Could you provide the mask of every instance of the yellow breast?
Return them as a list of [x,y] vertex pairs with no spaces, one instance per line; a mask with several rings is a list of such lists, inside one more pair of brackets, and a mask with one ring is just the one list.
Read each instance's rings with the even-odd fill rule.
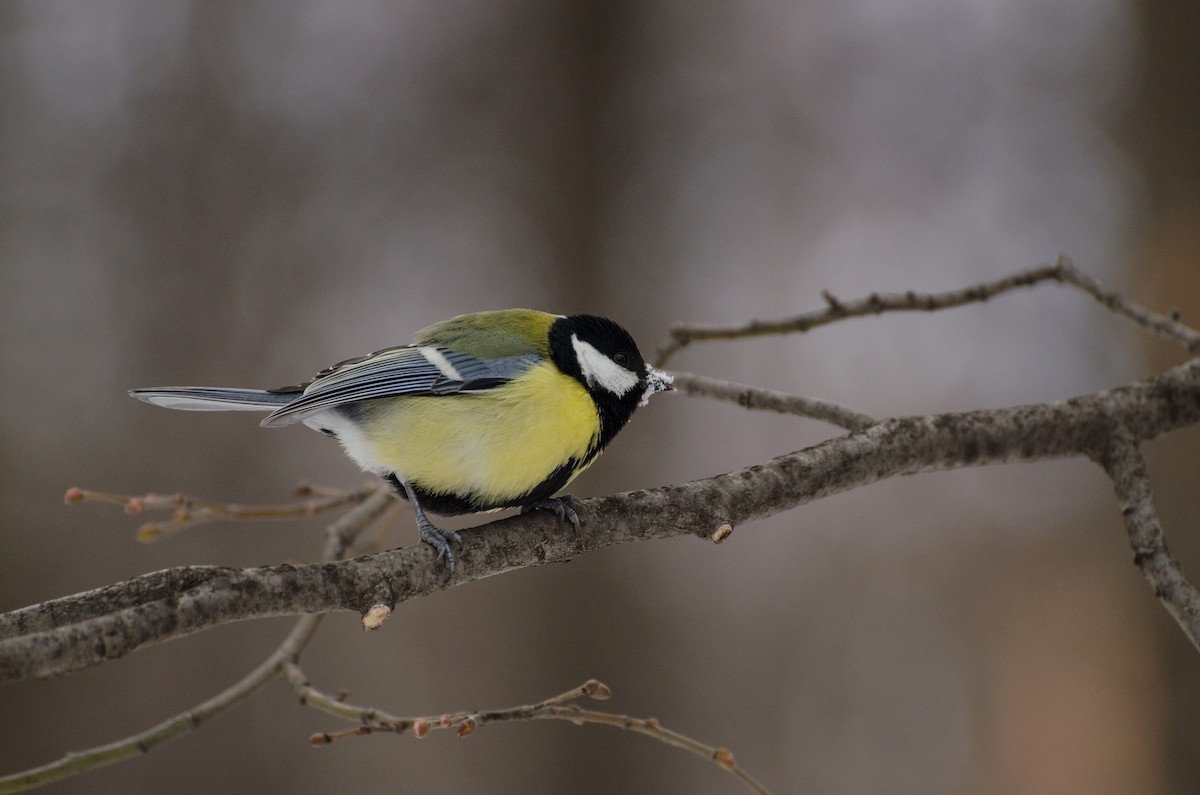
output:
[[477,496],[481,502],[500,502],[520,496],[545,480],[551,473],[571,459],[582,461],[596,444],[600,430],[596,406],[581,385],[548,362],[533,368],[498,391],[473,395],[398,398],[381,402],[366,419],[366,436],[373,442],[378,461],[396,472],[397,476],[429,492]]

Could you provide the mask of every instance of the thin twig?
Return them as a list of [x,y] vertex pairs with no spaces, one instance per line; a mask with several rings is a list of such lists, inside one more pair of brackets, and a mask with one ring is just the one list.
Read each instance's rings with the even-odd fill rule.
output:
[[86,490],[75,487],[68,489],[63,498],[68,505],[86,501],[123,505],[128,514],[138,514],[147,510],[173,510],[172,519],[146,523],[137,528],[138,541],[151,542],[182,529],[216,521],[251,520],[271,520],[302,517],[311,517],[347,506],[359,504],[378,488],[375,483],[353,491],[343,492],[306,485],[297,490],[298,496],[317,495],[301,502],[272,505],[248,505],[218,502],[179,493],[168,495],[149,494],[133,496]]
[[683,749],[712,761],[738,778],[752,790],[763,795],[769,795],[768,790],[744,769],[738,765],[732,752],[725,748],[708,746],[687,736],[662,726],[655,718],[640,719],[624,715],[591,710],[584,710],[572,704],[561,707],[552,707],[546,713],[534,715],[533,719],[563,719],[579,725],[591,723],[612,726],[648,735],[666,744]]
[[866,414],[830,401],[761,388],[689,373],[671,372],[675,389],[685,394],[701,397],[709,397],[734,402],[743,407],[754,410],[768,410],[813,418],[853,431],[862,430],[875,424],[879,421]]
[[1144,460],[1137,442],[1125,434],[1118,432],[1099,461],[1113,482],[1134,554],[1134,561],[1154,590],[1156,596],[1180,626],[1193,645],[1200,649],[1200,593],[1184,575],[1180,565],[1169,550],[1157,512]]
[[303,648],[325,616],[311,615],[299,619],[279,649],[238,682],[204,702],[148,729],[118,741],[79,752],[72,752],[54,762],[24,771],[0,777],[0,793],[18,792],[112,764],[147,752],[170,739],[198,727],[212,717],[238,704],[275,677],[282,662],[291,655],[284,648]]
[[[281,671],[285,679],[299,698],[302,705],[312,707],[339,718],[381,730],[400,732],[410,729],[418,719],[405,719],[375,708],[359,706],[346,703],[344,698],[328,694],[313,686],[297,662],[291,661],[284,664]],[[313,744],[318,745],[340,738],[340,732],[329,735],[321,734],[309,739]]]
[[910,291],[902,294],[873,293],[864,298],[843,302],[827,292],[822,293],[828,306],[824,309],[777,320],[753,320],[744,324],[718,325],[687,324],[674,326],[667,341],[660,347],[656,357],[656,365],[662,367],[676,354],[692,342],[711,340],[729,340],[780,334],[800,333],[844,319],[900,311],[935,311],[986,301],[999,294],[1049,281],[1069,285],[1087,293],[1112,311],[1128,318],[1140,326],[1180,346],[1190,353],[1200,353],[1200,333],[1180,322],[1177,314],[1163,315],[1145,309],[1125,299],[1077,269],[1066,256],[1060,256],[1055,264],[1043,266],[963,289],[939,293],[918,293]]
[[[172,738],[198,727],[212,717],[235,706],[280,674],[283,665],[294,661],[311,640],[325,615],[305,615],[300,618],[276,650],[242,679],[209,699],[146,730],[114,742],[79,752],[72,752],[54,762],[0,778],[0,793],[12,793],[39,786],[143,754]],[[388,491],[378,488],[372,496],[327,528],[323,559],[330,561],[343,559],[356,536],[382,516],[395,502]]]
[[417,737],[425,737],[432,729],[454,729],[458,737],[466,737],[479,727],[492,723],[544,719],[568,721],[576,725],[593,724],[605,725],[640,733],[707,759],[735,775],[754,791],[765,795],[769,791],[737,764],[729,749],[710,746],[663,726],[655,718],[642,718],[582,708],[569,702],[586,697],[604,701],[613,694],[605,684],[593,679],[578,687],[534,704],[489,711],[469,711],[426,717],[397,717],[374,708],[357,707],[313,688],[297,665],[284,665],[284,674],[304,703],[359,725],[353,728],[335,732],[314,734],[309,741],[315,746],[326,745],[338,740],[380,732],[403,733],[410,731]]

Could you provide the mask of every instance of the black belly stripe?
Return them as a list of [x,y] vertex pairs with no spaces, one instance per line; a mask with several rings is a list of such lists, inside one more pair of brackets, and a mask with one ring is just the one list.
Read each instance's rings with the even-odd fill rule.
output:
[[[565,486],[580,465],[573,458],[554,470],[549,476],[529,490],[511,498],[483,502],[476,495],[432,492],[416,482],[410,484],[423,510],[440,515],[460,515],[504,508],[519,507],[539,502],[548,498]],[[407,493],[395,473],[390,473],[383,477],[401,498],[407,500]],[[586,462],[595,457],[594,453],[588,456]]]

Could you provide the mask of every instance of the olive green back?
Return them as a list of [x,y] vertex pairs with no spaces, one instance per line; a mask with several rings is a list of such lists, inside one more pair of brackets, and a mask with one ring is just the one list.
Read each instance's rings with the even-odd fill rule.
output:
[[509,310],[488,311],[459,316],[437,323],[419,331],[414,335],[413,344],[441,347],[470,354],[480,358],[500,358],[535,353],[545,357],[549,356],[548,333],[557,316],[540,311],[524,309]]

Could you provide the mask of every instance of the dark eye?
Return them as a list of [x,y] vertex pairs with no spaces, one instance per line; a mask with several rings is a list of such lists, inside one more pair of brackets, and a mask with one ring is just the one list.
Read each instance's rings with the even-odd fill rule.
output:
[[629,361],[628,355],[622,352],[618,352],[612,357],[614,362],[619,365],[623,367],[627,366]]

